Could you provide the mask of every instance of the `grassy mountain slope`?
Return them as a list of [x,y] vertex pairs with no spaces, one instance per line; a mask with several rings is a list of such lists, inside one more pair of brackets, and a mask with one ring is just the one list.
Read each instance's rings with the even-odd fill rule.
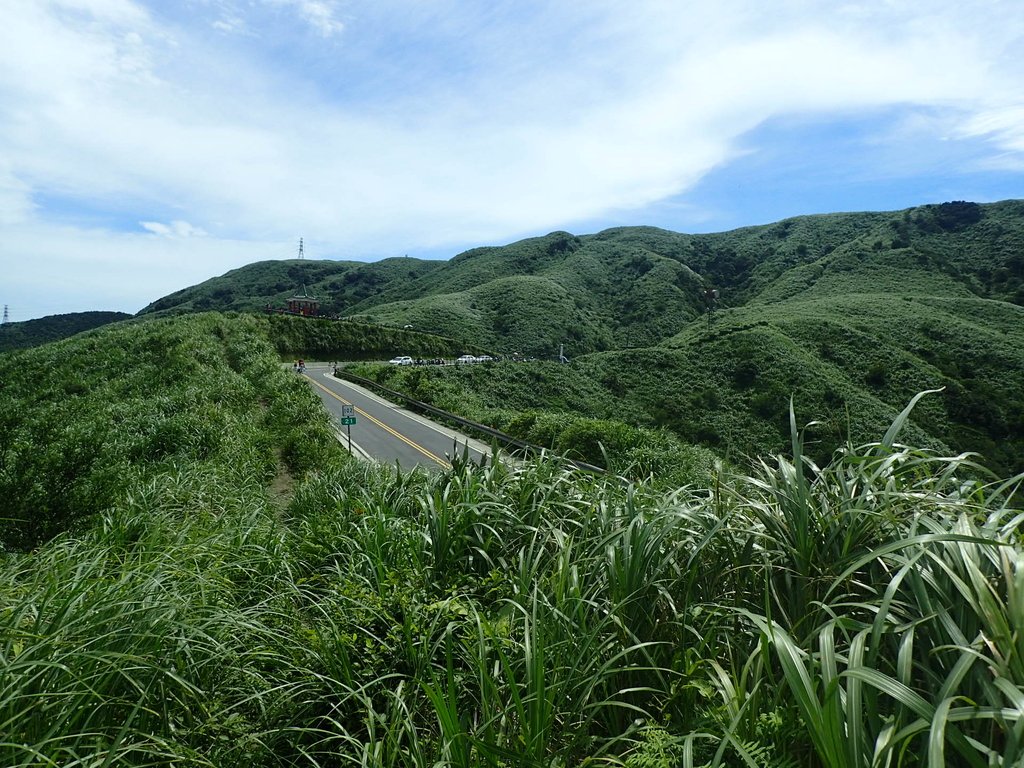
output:
[[133,316],[122,312],[92,311],[54,315],[22,322],[12,322],[0,325],[0,352],[32,347],[61,339],[114,322],[129,319]]
[[919,295],[978,297],[1019,303],[1024,297],[1024,202],[1009,201],[995,204],[949,203],[890,213],[837,214],[796,218],[769,225],[707,235],[684,235],[646,227],[615,229],[578,238],[559,232],[499,248],[476,249],[463,254],[413,283],[402,283],[352,309],[374,321],[434,329],[501,348],[548,356],[564,341],[571,355],[603,350],[653,345],[679,332],[703,311],[702,290],[707,284],[719,289],[723,307],[851,293],[909,292]]
[[[971,298],[951,299],[865,294],[729,310],[711,329],[697,323],[667,343],[664,351],[642,354],[614,353],[581,360],[582,374],[595,377],[625,399],[641,403],[657,422],[672,426],[683,438],[757,453],[784,442],[788,433],[786,413],[791,394],[801,403],[806,418],[821,421],[819,459],[824,459],[850,429],[855,442],[890,417],[917,391],[945,387],[945,393],[916,409],[913,422],[934,440],[983,453],[993,465],[1005,470],[1024,471],[1024,401],[1018,383],[1024,375],[1024,309],[1005,303]],[[913,438],[924,443],[924,434]]]
[[466,352],[483,355],[488,349],[460,343],[447,337],[410,330],[363,323],[351,320],[311,319],[272,314],[258,318],[258,322],[272,340],[278,352],[285,357],[308,357],[321,360],[338,360],[387,359],[399,352],[419,358],[456,357]]
[[[650,229],[615,230],[591,237],[562,264],[597,263],[599,248],[622,254],[627,242],[635,257],[663,269],[665,262],[683,258],[697,273],[714,277],[723,297],[711,326],[694,306],[650,313],[647,339],[658,321],[663,331],[678,323],[681,330],[646,348],[607,351],[578,357],[565,375],[587,382],[585,397],[576,397],[568,409],[563,395],[538,386],[521,366],[498,376],[499,387],[462,372],[434,371],[416,386],[429,398],[433,392],[478,414],[530,399],[530,409],[620,418],[636,425],[666,427],[683,440],[737,455],[780,450],[789,439],[788,404],[793,395],[802,421],[817,421],[808,450],[821,462],[846,440],[859,441],[893,418],[916,391],[945,388],[941,396],[927,399],[915,412],[908,434],[918,443],[977,451],[998,471],[1024,471],[1024,395],[1018,383],[1024,379],[1024,310],[1016,303],[1024,258],[1024,203],[1013,201],[991,205],[947,204],[898,213],[811,217],[719,235],[687,237]],[[590,278],[585,268],[566,269],[583,284]],[[668,280],[658,280],[663,292],[675,286]],[[423,304],[401,305],[405,313]]]
[[505,351],[550,356],[564,342],[571,353],[653,343],[677,331],[700,311],[700,277],[673,255],[687,236],[651,229],[624,231],[619,235],[573,237],[561,232],[496,249],[480,249],[462,254],[415,284],[395,288],[385,299],[400,292],[416,297],[384,304],[375,299],[356,308],[365,318],[397,325],[409,324],[480,342]]
[[392,303],[363,315],[354,317],[390,325],[412,325],[471,343],[504,350],[533,352],[555,348],[567,328],[573,328],[584,344],[599,348],[610,347],[610,339],[593,320],[593,313],[575,303],[571,294],[559,283],[545,277],[519,276],[494,279],[483,285],[460,293],[433,295],[423,299]]
[[[305,410],[294,403],[294,375],[284,376],[278,356],[313,350],[344,359],[387,356],[398,345],[424,356],[451,355],[456,350],[449,339],[340,321],[319,321],[283,316],[205,314],[149,319],[84,333],[70,339],[0,356],[0,498],[6,501],[0,517],[0,546],[27,548],[124,501],[124,487],[193,465],[230,467],[265,483],[282,467],[297,474],[305,469],[305,449],[313,450],[320,406]],[[303,419],[311,431],[304,434]]]
[[[4,383],[0,406],[0,496],[5,502],[0,519],[0,547],[28,549],[69,528],[91,525],[102,511],[139,502],[149,494],[167,494],[166,501],[187,510],[193,494],[217,496],[219,484],[256,484],[256,494],[280,471],[302,472],[307,450],[315,453],[316,411],[296,402],[296,385],[281,366],[265,334],[262,318],[207,315],[155,320],[101,328],[66,340],[0,356],[0,378]],[[184,475],[194,475],[189,482],[179,483]]]
[[490,425],[513,436],[569,457],[603,467],[629,478],[646,478],[653,475],[656,486],[673,488],[688,485],[703,485],[710,481],[718,458],[714,452],[686,441],[651,423],[641,408],[629,407],[594,379],[580,374],[578,368],[552,362],[536,361],[529,363],[493,362],[481,365],[402,367],[369,363],[350,365],[348,371],[470,419]]
[[[407,268],[345,310],[359,320],[441,333],[464,345],[476,344],[501,352],[550,356],[563,344],[579,375],[599,382],[608,395],[594,398],[577,415],[607,419],[610,412],[625,414],[637,426],[670,428],[680,439],[725,451],[757,454],[781,448],[788,438],[787,405],[794,394],[804,420],[820,420],[812,452],[821,461],[848,436],[855,440],[874,433],[918,390],[945,387],[943,395],[918,410],[909,433],[920,444],[956,446],[981,452],[994,467],[1004,471],[1024,469],[1021,380],[1024,345],[1019,329],[1024,286],[1024,200],[981,205],[956,202],[885,213],[857,213],[802,217],[718,234],[685,235],[648,227],[614,229],[584,237],[558,232],[497,248],[478,248],[419,272]],[[496,388],[466,379],[466,402],[491,412],[502,408]],[[703,288],[710,285],[720,290],[719,311],[710,331],[704,316]],[[535,398],[537,409],[565,413],[557,399]],[[461,373],[433,372],[449,388]],[[529,393],[529,379],[516,386]]]
[[371,263],[321,260],[291,260],[269,261],[248,265],[161,298],[144,308],[139,314],[149,314],[157,312],[260,311],[268,304],[283,308],[287,299],[305,290],[321,301],[321,311],[328,314],[343,314],[368,297],[376,295],[393,283],[410,281],[437,268],[441,263],[404,257],[398,257]]
[[549,356],[564,342],[570,356],[604,350],[649,346],[675,335],[703,311],[703,286],[718,288],[722,306],[737,307],[753,302],[779,302],[801,294],[820,295],[910,290],[916,294],[979,297],[1019,303],[1024,299],[1024,201],[1008,201],[994,204],[948,203],[888,213],[857,213],[810,216],[716,234],[686,235],[648,227],[619,228],[579,237],[561,231],[504,246],[472,249],[444,263],[395,258],[376,263],[284,261],[256,263],[156,301],[144,311],[257,310],[269,303],[279,305],[303,287],[321,300],[324,311],[392,325],[406,325],[504,351]]
[[493,372],[438,369],[399,373],[385,368],[365,368],[366,374],[412,390],[419,397],[501,425],[509,420],[502,410],[541,411],[617,419],[643,426],[668,428],[685,442],[703,444],[722,452],[755,455],[783,448],[789,439],[788,406],[793,396],[801,422],[819,422],[809,433],[808,452],[821,462],[846,440],[861,441],[892,419],[912,396],[921,390],[945,388],[943,392],[920,403],[907,429],[908,438],[919,444],[981,452],[989,466],[1004,472],[1024,471],[1024,393],[1018,383],[1024,379],[1024,307],[986,299],[897,296],[890,294],[852,294],[833,299],[806,299],[720,311],[712,326],[699,319],[661,346],[585,355],[568,366],[511,363],[492,366]]

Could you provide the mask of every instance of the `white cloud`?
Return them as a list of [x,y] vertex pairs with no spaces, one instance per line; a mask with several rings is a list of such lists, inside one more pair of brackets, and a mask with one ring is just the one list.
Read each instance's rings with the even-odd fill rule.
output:
[[211,25],[214,29],[226,34],[248,34],[248,29],[244,19],[238,16],[225,16],[212,22]]
[[152,221],[144,221],[140,222],[140,226],[144,229],[158,236],[164,237],[184,239],[184,238],[203,237],[207,236],[206,232],[200,228],[194,226],[186,221],[180,220],[174,220],[168,224]]
[[328,0],[264,0],[270,4],[292,7],[298,12],[299,16],[323,37],[330,37],[340,33],[344,30],[344,24],[336,18],[337,9],[335,3]]
[[132,0],[51,0],[50,5],[59,11],[80,13],[86,14],[90,21],[94,22],[124,24],[135,24],[147,21],[148,15],[143,6]]
[[[503,240],[650,204],[688,189],[712,169],[737,157],[742,137],[766,120],[790,114],[841,114],[890,106],[940,121],[949,140],[990,140],[993,160],[1011,168],[1024,152],[1024,17],[1013,2],[987,1],[983,9],[949,1],[824,4],[798,0],[766,4],[749,0],[635,0],[626,11],[618,2],[487,2],[384,0],[356,7],[319,0],[199,0],[177,21],[130,0],[0,0],[0,222],[24,223],[56,249],[72,242],[51,211],[32,202],[54,196],[115,212],[145,230],[130,238],[103,228],[90,229],[90,240],[112,239],[111,252],[136,261],[155,244],[202,270],[214,268],[192,246],[253,240],[288,241],[300,234],[321,239],[333,254],[374,256]],[[291,13],[324,39],[291,33],[278,23],[282,10]],[[140,304],[184,285],[186,269],[166,272],[173,281]]]
[[999,145],[1011,152],[1024,154],[1024,104],[994,109],[984,111],[973,116],[960,128],[963,136],[985,136],[993,138]]

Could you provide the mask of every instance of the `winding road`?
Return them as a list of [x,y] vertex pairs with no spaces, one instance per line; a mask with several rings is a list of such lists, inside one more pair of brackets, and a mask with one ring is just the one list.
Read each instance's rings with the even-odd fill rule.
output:
[[354,454],[388,464],[397,463],[403,467],[418,466],[439,469],[450,468],[450,457],[462,454],[465,449],[474,461],[482,461],[490,456],[490,449],[487,445],[402,408],[357,385],[335,378],[328,364],[307,364],[305,375],[338,425],[339,432],[344,435],[343,444],[348,446],[347,427],[340,426],[343,405],[353,405],[357,422],[350,429]]

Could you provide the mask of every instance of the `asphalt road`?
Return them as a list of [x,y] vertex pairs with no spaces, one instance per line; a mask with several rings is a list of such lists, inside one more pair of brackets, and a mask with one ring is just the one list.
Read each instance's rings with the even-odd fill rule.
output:
[[355,453],[389,464],[397,462],[403,467],[450,468],[450,456],[460,455],[467,446],[472,460],[481,461],[491,454],[486,445],[404,409],[357,385],[334,378],[328,365],[307,365],[306,377],[322,400],[346,439],[348,427],[340,426],[343,405],[352,404],[355,408],[356,424],[350,428]]

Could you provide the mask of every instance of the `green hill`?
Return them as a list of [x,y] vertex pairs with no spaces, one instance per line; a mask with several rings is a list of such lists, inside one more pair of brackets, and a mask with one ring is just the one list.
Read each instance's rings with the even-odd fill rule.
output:
[[304,318],[280,314],[272,314],[258,319],[280,354],[285,357],[308,357],[321,360],[378,360],[393,357],[397,351],[419,358],[454,358],[464,353],[483,354],[489,350],[459,343],[447,337],[401,328],[394,328],[344,319]]
[[945,388],[942,396],[921,404],[913,416],[914,441],[981,452],[992,465],[1007,471],[1024,471],[1024,401],[1019,384],[1024,371],[1024,308],[984,299],[899,296],[888,294],[853,294],[830,299],[812,299],[730,310],[711,327],[698,322],[657,349],[589,356],[579,361],[580,375],[598,380],[623,400],[636,404],[651,420],[671,428],[685,439],[755,454],[781,446],[788,437],[788,402],[794,396],[805,419],[822,422],[811,434],[818,443],[812,453],[822,461],[849,436],[855,443],[890,418],[919,390]]
[[[387,357],[397,345],[423,356],[452,355],[456,350],[449,339],[343,321],[307,320],[295,317],[203,313],[169,318],[149,318],[102,328],[65,340],[0,356],[0,497],[6,501],[0,520],[0,554],[5,546],[30,547],[122,500],[118,490],[128,483],[193,462],[240,462],[240,468],[256,462],[263,480],[279,459],[293,469],[303,463],[302,421],[275,435],[277,455],[262,436],[257,455],[238,458],[229,437],[233,429],[275,432],[283,414],[298,406],[291,399],[296,388],[305,396],[305,385],[294,385],[294,376],[274,377],[276,371],[284,372],[279,358],[310,350],[344,359]],[[302,417],[313,427],[324,419],[315,403]]]
[[[576,237],[559,232],[502,248],[475,249],[444,264],[397,260],[383,266],[294,262],[254,265],[155,303],[146,316],[0,356],[0,719],[1,765],[376,766],[1019,765],[1024,760],[1020,487],[955,454],[974,448],[996,469],[1024,470],[1024,308],[1021,303],[1024,202],[952,203],[896,213],[810,217],[722,234],[693,236],[635,227]],[[343,453],[318,398],[280,359],[307,351],[353,361],[403,352],[445,355],[472,341],[542,352],[563,341],[575,359],[440,367],[360,364],[360,370],[421,397],[559,448],[608,457],[612,474],[581,474],[550,458],[411,472],[353,460]],[[291,294],[305,286],[348,320],[317,320],[238,313],[189,313],[208,301],[251,310]],[[722,292],[719,309],[707,318],[702,293],[709,283]],[[790,398],[799,423],[819,421],[802,440],[789,431]],[[419,325],[410,330],[362,322],[369,317]],[[915,392],[943,389],[904,409]]]
[[[495,380],[454,371],[408,372],[376,372],[429,398],[508,428],[510,402],[530,401],[529,409],[668,429],[684,442],[704,444],[722,453],[758,454],[780,449],[788,438],[788,402],[794,395],[804,421],[818,421],[809,450],[821,461],[845,440],[866,437],[892,418],[915,392],[942,387],[945,393],[917,410],[908,432],[918,443],[979,451],[999,471],[1024,471],[1024,400],[1017,385],[1024,373],[1024,341],[1020,329],[1024,287],[1024,200],[990,204],[952,202],[893,212],[833,214],[803,217],[721,233],[690,236],[649,227],[616,228],[588,236],[557,232],[504,246],[472,249],[444,263],[395,258],[377,265],[298,261],[255,264],[154,303],[149,310],[179,311],[226,302],[228,307],[257,309],[269,302],[279,304],[303,284],[331,311],[368,324],[403,327],[451,337],[458,345],[550,358],[563,344],[582,390],[603,392],[567,405],[559,392],[532,392],[537,380],[511,372]],[[708,322],[703,292],[710,286],[720,291],[714,319]]]
[[733,307],[804,297],[889,292],[986,298],[1024,304],[1024,202],[1009,201],[995,204],[949,203],[890,213],[835,214],[794,218],[770,225],[706,235],[685,235],[647,227],[620,228],[580,237],[558,232],[506,246],[468,251],[412,283],[397,283],[383,294],[364,301],[351,310],[371,320],[398,325],[410,324],[503,349],[550,356],[562,342],[571,355],[610,349],[650,346],[674,335],[705,310],[701,295],[705,286],[718,288],[722,306]]
[[129,319],[133,316],[122,312],[92,311],[53,315],[22,322],[11,322],[0,325],[0,352],[32,347],[58,340],[111,323]]
[[344,261],[310,260],[284,260],[260,262],[242,267],[194,286],[175,292],[148,305],[138,314],[201,312],[213,310],[222,311],[260,311],[268,304],[282,308],[288,298],[305,291],[321,300],[321,311],[327,314],[347,314],[351,307],[385,290],[395,282],[409,282],[439,267],[440,262],[401,257],[371,263]]
[[[843,214],[802,218],[715,235],[685,236],[647,228],[618,229],[579,239],[580,247],[519,284],[546,280],[566,291],[558,312],[545,307],[544,291],[533,290],[534,303],[503,322],[515,329],[516,344],[530,334],[521,327],[531,321],[537,338],[554,339],[565,314],[581,304],[594,309],[589,316],[579,310],[564,338],[570,351],[603,350],[577,357],[554,389],[537,385],[547,374],[519,366],[487,376],[437,369],[413,381],[409,372],[368,369],[368,373],[505,427],[514,422],[502,410],[517,409],[621,419],[633,424],[668,428],[683,441],[708,445],[722,453],[756,455],[781,449],[789,438],[788,405],[794,396],[802,420],[820,422],[810,432],[809,452],[821,462],[846,440],[862,440],[889,421],[917,391],[943,388],[943,394],[917,408],[908,432],[918,444],[977,451],[998,471],[1024,471],[1024,311],[1019,304],[1024,253],[1024,202],[1010,201],[991,205],[952,203],[887,214]],[[500,335],[493,328],[497,298],[486,302],[487,286],[511,281],[505,277],[469,291],[377,307],[373,315],[393,321],[428,318],[427,308],[463,310],[467,318],[450,320],[501,349]],[[600,302],[633,290],[644,313],[598,310]],[[709,323],[699,298],[702,283],[720,288],[720,306]],[[573,285],[589,288],[590,304],[570,293]],[[604,283],[594,280],[586,265],[603,265]],[[664,279],[674,265],[692,279]],[[494,260],[493,251],[482,251],[467,258]],[[511,287],[498,295],[508,303],[516,298]],[[644,347],[625,350],[631,337]]]
[[1024,303],[1024,201],[983,204],[957,202],[886,213],[854,213],[799,217],[768,225],[706,235],[679,234],[649,227],[626,227],[578,237],[562,231],[504,246],[472,249],[445,262],[400,258],[375,263],[282,261],[253,264],[160,299],[142,311],[260,310],[268,304],[278,306],[303,288],[321,301],[322,311],[381,324],[412,327],[505,352],[549,356],[563,343],[569,355],[654,345],[679,333],[704,311],[703,288],[718,288],[722,307],[854,293],[911,292],[917,295],[976,297]]
[[551,356],[563,342],[572,353],[650,344],[674,333],[699,314],[701,306],[701,278],[675,255],[687,236],[644,228],[579,237],[558,233],[495,249],[479,249],[462,254],[413,284],[395,287],[385,298],[406,294],[405,301],[365,302],[354,310],[367,319],[397,325],[409,324],[511,352]]
[[489,365],[486,370],[430,369],[415,372],[363,366],[361,372],[422,398],[505,428],[516,422],[506,411],[535,411],[620,420],[640,426],[668,428],[682,441],[706,445],[725,455],[758,455],[783,449],[789,439],[788,407],[793,397],[801,422],[819,422],[809,432],[808,453],[822,463],[847,440],[862,441],[892,419],[917,391],[943,388],[942,394],[925,401],[916,409],[906,434],[917,444],[979,452],[996,471],[1024,472],[1024,308],[1009,303],[971,297],[946,297],[885,294],[851,294],[830,298],[813,298],[747,306],[719,312],[711,326],[702,318],[659,346],[588,354],[567,365],[508,363]]

